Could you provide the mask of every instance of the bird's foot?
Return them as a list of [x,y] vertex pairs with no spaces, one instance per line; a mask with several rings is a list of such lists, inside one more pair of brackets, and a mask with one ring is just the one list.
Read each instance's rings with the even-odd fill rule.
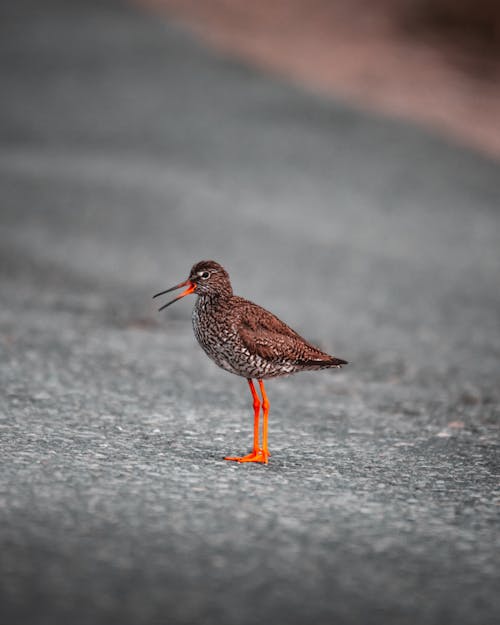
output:
[[247,462],[268,463],[268,459],[271,454],[266,450],[266,451],[262,449],[258,449],[245,456],[239,457],[226,457],[223,459],[230,461],[234,461],[242,463]]

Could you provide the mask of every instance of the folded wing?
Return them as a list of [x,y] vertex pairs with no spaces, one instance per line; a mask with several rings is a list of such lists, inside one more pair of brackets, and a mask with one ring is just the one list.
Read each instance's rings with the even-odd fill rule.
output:
[[337,358],[323,352],[308,342],[273,314],[259,307],[258,314],[252,306],[246,307],[242,301],[239,329],[240,336],[247,349],[268,361],[280,362],[287,361],[302,367],[320,368],[325,367],[339,367],[348,362]]

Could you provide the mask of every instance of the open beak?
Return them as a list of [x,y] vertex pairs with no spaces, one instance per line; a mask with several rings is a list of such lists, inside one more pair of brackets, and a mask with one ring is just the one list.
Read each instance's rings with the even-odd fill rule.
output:
[[192,282],[189,279],[185,281],[164,291],[158,293],[153,296],[153,298],[160,296],[180,288],[187,285],[187,288],[175,298],[162,306],[158,310],[160,311],[164,309],[169,306],[176,301],[194,292],[196,288],[196,284]]

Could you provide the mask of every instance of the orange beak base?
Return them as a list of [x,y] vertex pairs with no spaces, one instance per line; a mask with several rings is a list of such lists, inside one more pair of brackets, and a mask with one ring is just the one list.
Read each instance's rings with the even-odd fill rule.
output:
[[194,292],[196,288],[196,284],[192,282],[189,279],[181,283],[164,291],[158,293],[153,296],[153,298],[160,296],[180,288],[187,285],[187,288],[175,298],[169,302],[159,308],[158,310],[161,311],[173,303],[182,298]]

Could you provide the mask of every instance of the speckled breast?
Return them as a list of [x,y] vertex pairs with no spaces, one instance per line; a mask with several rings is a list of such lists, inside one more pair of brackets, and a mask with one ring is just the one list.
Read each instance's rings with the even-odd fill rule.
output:
[[295,372],[295,367],[290,363],[283,363],[268,361],[255,354],[251,353],[240,338],[237,328],[237,322],[231,310],[223,306],[212,306],[211,301],[199,296],[192,313],[192,321],[194,333],[198,342],[207,355],[221,368],[236,375],[248,378],[266,378]]

